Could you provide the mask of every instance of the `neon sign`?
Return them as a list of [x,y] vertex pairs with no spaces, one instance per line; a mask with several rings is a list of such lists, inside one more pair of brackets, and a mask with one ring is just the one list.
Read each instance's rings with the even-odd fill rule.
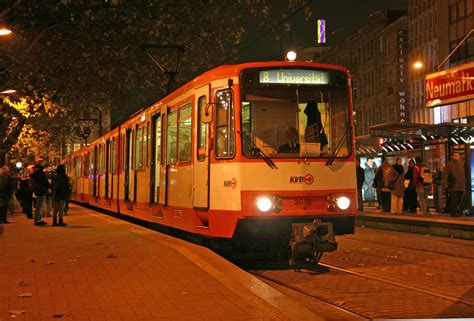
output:
[[329,76],[327,72],[312,70],[293,69],[289,70],[267,70],[259,72],[259,83],[286,84],[296,84],[319,85],[325,85],[329,83]]

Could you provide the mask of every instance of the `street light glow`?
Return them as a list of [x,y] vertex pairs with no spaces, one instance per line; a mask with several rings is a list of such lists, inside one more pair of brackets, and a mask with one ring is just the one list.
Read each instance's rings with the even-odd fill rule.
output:
[[12,32],[11,30],[4,28],[0,28],[0,36],[3,36],[11,34]]
[[289,51],[286,56],[288,61],[295,61],[296,57],[296,52],[292,51]]
[[14,93],[17,91],[13,89],[7,89],[5,90],[0,92],[0,94],[7,94]]
[[418,60],[419,61],[416,61],[413,65],[414,68],[417,69],[421,69],[423,67],[423,63],[422,62]]

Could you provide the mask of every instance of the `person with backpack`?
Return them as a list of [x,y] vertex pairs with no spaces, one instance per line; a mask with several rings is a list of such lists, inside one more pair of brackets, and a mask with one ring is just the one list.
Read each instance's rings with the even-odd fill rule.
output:
[[459,160],[460,158],[458,153],[454,153],[450,161],[446,165],[443,175],[442,184],[448,191],[447,208],[451,216],[461,216],[463,208],[463,196],[465,189],[465,184],[466,184],[464,172],[461,162]]
[[[66,226],[67,224],[63,222],[63,218],[66,202],[69,198],[71,193],[71,187],[70,183],[69,178],[66,173],[64,165],[58,165],[56,172],[53,178],[52,185],[53,212],[53,226]],[[58,219],[58,213],[59,215],[59,222]]]
[[413,170],[413,178],[417,195],[418,202],[420,209],[421,215],[428,214],[427,207],[427,197],[425,189],[425,185],[430,184],[426,182],[429,180],[427,175],[429,171],[428,167],[422,163],[422,160],[420,156],[416,156],[415,159],[415,164]]
[[391,173],[389,188],[391,191],[391,214],[403,214],[403,200],[405,188],[404,185],[404,169],[402,165],[402,160],[397,157],[396,162],[393,166],[393,170]]

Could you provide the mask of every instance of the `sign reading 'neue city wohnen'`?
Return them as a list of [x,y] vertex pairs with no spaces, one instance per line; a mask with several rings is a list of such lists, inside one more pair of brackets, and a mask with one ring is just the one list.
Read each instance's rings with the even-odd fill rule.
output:
[[425,82],[425,93],[426,107],[430,108],[451,103],[456,103],[469,100],[474,98],[474,61],[466,64],[457,66],[440,72],[426,75]]

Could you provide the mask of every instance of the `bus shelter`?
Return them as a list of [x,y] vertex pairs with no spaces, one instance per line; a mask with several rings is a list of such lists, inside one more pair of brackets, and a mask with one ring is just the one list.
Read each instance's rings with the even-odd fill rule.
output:
[[438,211],[442,211],[446,203],[446,192],[441,184],[442,173],[446,164],[451,158],[454,153],[459,153],[461,161],[464,165],[466,181],[465,196],[465,205],[467,209],[473,206],[474,194],[474,128],[471,124],[451,123],[432,124],[402,123],[397,122],[370,126],[370,136],[378,138],[383,157],[390,160],[400,157],[405,162],[409,159],[417,156],[421,156],[425,165],[427,165],[432,171],[434,179],[434,183],[428,187],[428,206],[434,208]]

